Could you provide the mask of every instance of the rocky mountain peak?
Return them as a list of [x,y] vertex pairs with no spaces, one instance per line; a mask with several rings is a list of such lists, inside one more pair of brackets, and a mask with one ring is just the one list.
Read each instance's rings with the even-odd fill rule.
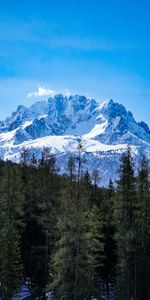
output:
[[131,146],[136,157],[146,154],[150,160],[150,130],[147,124],[144,122],[137,123],[130,111],[129,113],[123,105],[115,102],[111,99],[105,101],[101,104],[94,99],[90,99],[82,95],[74,95],[67,97],[62,94],[58,94],[50,98],[46,101],[39,101],[28,107],[19,105],[15,112],[3,122],[0,122],[0,158],[18,161],[20,152],[23,147],[29,148],[32,153],[39,156],[44,146],[49,148],[52,153],[57,154],[63,172],[65,172],[65,168],[70,153],[75,152],[77,148],[79,139],[84,145],[85,157],[87,161],[88,168],[90,172],[97,167],[103,175],[103,180],[102,184],[106,184],[109,177],[116,178],[120,155],[127,149],[127,145]]

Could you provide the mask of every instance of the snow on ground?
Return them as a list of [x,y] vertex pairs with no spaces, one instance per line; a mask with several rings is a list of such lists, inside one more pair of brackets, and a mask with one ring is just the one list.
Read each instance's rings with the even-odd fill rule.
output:
[[101,124],[96,124],[92,130],[88,133],[84,135],[84,138],[93,138],[99,135],[104,133],[108,123],[107,121]]
[[19,291],[18,291],[17,295],[16,295],[11,299],[14,300],[30,300],[31,298],[31,292],[29,288],[26,284],[22,284]]
[[[30,140],[21,144],[17,145],[14,145],[12,139],[15,133],[15,131],[8,133],[4,134],[4,133],[0,135],[0,144],[2,142],[1,141],[5,141],[5,145],[1,144],[1,152],[3,148],[5,151],[7,147],[8,148],[5,156],[5,159],[11,158],[8,156],[16,155],[21,149],[23,147],[30,149],[32,148],[36,149],[46,147],[50,148],[52,152],[62,152],[66,151],[73,152],[77,150],[77,147],[80,141],[82,142],[84,150],[84,152],[96,152],[94,153],[105,151],[119,151],[119,152],[126,149],[127,145],[126,144],[116,145],[106,145],[96,140],[88,138],[84,136],[81,139],[81,136],[69,136],[71,135],[63,136],[50,136],[39,138],[34,140]],[[1,135],[3,135],[3,140],[1,139]]]
[[[81,136],[76,135],[54,136],[48,136],[40,138],[33,140],[26,141],[18,145],[13,144],[15,133],[16,135],[16,129],[10,132],[0,134],[0,155],[2,159],[8,159],[18,161],[19,159],[20,152],[23,147],[30,149],[35,149],[35,152],[40,149],[42,150],[43,147],[47,147],[51,149],[51,152],[55,154],[67,152],[72,152],[74,153],[77,149],[79,142],[81,142],[83,146],[83,151],[89,153],[93,153],[95,156],[99,153],[105,152],[121,153],[127,149],[127,144],[112,145],[108,145],[104,144],[99,141],[92,138],[92,135],[95,135],[97,130],[99,131],[101,125],[104,126],[104,124],[97,124],[91,132],[92,133]],[[137,147],[131,147],[135,155],[137,152]],[[26,126],[27,122],[23,125]]]
[[21,129],[24,129],[32,124],[33,120],[31,121],[25,121],[21,127],[23,128]]
[[12,141],[16,133],[17,129],[14,130],[6,132],[0,134],[0,147],[4,142],[6,146],[7,143],[10,143],[10,141]]

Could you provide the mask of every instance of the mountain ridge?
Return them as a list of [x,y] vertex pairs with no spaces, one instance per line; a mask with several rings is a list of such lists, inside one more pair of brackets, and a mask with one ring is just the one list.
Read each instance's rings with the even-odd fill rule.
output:
[[51,97],[46,101],[39,101],[28,107],[19,104],[17,109],[11,116],[0,122],[0,157],[3,159],[9,159],[15,161],[19,161],[20,152],[22,147],[29,148],[30,153],[35,153],[38,158],[42,150],[43,146],[48,147],[52,153],[58,156],[58,162],[61,167],[61,173],[67,172],[67,162],[69,155],[75,155],[78,143],[80,142],[84,144],[84,153],[89,171],[91,172],[97,167],[103,175],[102,184],[106,185],[110,177],[115,181],[117,177],[117,169],[119,165],[119,160],[122,153],[126,150],[128,145],[131,146],[137,165],[141,155],[146,155],[150,160],[150,130],[148,126],[144,121],[136,122],[131,112],[126,110],[123,105],[115,102],[111,99],[107,100],[102,103],[97,102],[95,99],[86,98],[85,96],[76,95],[67,97],[60,94]]

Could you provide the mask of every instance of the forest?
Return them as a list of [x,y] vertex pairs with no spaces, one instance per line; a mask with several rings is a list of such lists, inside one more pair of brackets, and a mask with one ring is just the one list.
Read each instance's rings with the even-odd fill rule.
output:
[[129,300],[150,300],[150,189],[148,161],[145,157],[141,158],[138,174],[134,171],[135,167],[130,148],[122,156],[118,173],[118,181],[114,184],[110,178],[108,187],[100,187],[101,175],[97,169],[91,174],[87,171],[83,172],[82,164],[86,164],[82,157],[82,150],[79,146],[76,156],[72,156],[68,159],[67,174],[60,175],[56,162],[56,157],[45,147],[42,152],[41,158],[37,160],[33,153],[31,158],[27,149],[22,149],[20,163],[16,164],[10,161],[0,161],[0,296],[2,300],[10,300],[16,294],[21,284],[28,279],[32,288],[32,294],[31,299],[46,299],[46,293],[51,291],[51,299],[58,300],[98,300],[102,299]]

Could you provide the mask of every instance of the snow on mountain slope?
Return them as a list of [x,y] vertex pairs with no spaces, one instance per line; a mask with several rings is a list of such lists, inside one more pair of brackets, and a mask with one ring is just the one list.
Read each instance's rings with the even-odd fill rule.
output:
[[60,94],[53,98],[49,98],[48,101],[37,102],[28,108],[24,106],[18,106],[17,110],[8,118],[4,121],[0,123],[0,157],[3,159],[10,159],[14,161],[18,161],[20,157],[20,152],[23,146],[29,149],[31,153],[35,153],[38,158],[44,146],[50,148],[51,152],[57,156],[57,161],[60,166],[62,173],[66,171],[68,158],[70,154],[75,155],[80,141],[83,145],[83,155],[86,160],[85,170],[87,167],[91,173],[97,167],[102,175],[101,184],[107,184],[110,177],[115,180],[117,177],[117,169],[119,165],[119,160],[122,153],[127,149],[127,145],[130,144],[136,161],[145,153],[150,160],[150,131],[148,125],[143,122],[137,123],[134,118],[131,112],[128,112],[123,105],[116,103],[112,100],[108,100],[100,104],[93,99],[89,99],[83,96],[78,95],[66,97]]

